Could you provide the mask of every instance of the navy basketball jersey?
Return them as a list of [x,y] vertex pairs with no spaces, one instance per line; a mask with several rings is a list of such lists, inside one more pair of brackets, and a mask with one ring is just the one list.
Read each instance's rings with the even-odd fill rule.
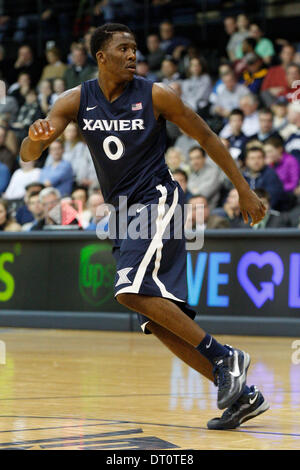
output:
[[166,132],[165,119],[160,117],[157,121],[153,112],[152,97],[152,82],[140,77],[136,77],[126,85],[122,94],[114,102],[109,102],[104,95],[96,79],[88,80],[82,84],[81,91],[80,106],[78,114],[78,124],[91,153],[105,201],[116,206],[120,195],[127,196],[129,203],[137,203],[140,195],[150,187],[154,176],[160,175],[164,177],[168,171],[164,158],[164,154],[166,147]]

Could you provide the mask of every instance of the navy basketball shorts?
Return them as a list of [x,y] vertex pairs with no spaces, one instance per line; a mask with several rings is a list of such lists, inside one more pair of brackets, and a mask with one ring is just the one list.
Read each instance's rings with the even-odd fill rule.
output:
[[[165,298],[177,304],[189,317],[194,318],[196,314],[186,303],[187,297],[186,253],[184,231],[184,193],[177,182],[168,177],[143,193],[138,199],[138,206],[132,204],[126,212],[126,219],[122,213],[123,223],[126,227],[126,234],[120,238],[118,233],[114,241],[113,254],[116,260],[115,296],[122,293],[130,293]],[[146,325],[149,319],[142,315],[138,314],[138,319],[144,333],[149,334]],[[117,214],[115,224],[120,231],[121,215]]]

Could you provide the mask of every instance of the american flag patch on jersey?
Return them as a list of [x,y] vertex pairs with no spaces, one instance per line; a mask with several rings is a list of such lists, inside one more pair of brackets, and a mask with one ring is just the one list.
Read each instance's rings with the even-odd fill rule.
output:
[[132,111],[136,111],[142,109],[143,105],[142,107],[142,102],[137,103],[133,104],[132,105]]

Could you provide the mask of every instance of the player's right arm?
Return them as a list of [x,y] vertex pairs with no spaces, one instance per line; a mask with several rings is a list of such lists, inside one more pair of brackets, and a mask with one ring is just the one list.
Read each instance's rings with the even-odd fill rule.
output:
[[20,155],[23,161],[30,161],[38,159],[47,147],[62,134],[68,123],[76,119],[78,113],[80,102],[80,86],[66,91],[59,97],[53,106],[48,116],[44,119],[38,119],[29,128],[28,136],[22,142],[20,151]]

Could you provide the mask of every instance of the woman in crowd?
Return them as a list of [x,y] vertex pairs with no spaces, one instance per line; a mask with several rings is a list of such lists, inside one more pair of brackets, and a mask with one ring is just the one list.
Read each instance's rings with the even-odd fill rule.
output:
[[210,95],[212,90],[212,85],[210,76],[206,73],[205,66],[203,59],[199,58],[192,58],[190,62],[187,74],[189,78],[182,81],[182,99],[197,112],[201,112],[201,109],[205,108],[208,104]]
[[7,201],[1,198],[0,201],[0,231],[6,231],[17,232],[21,230],[21,227],[9,214]]

